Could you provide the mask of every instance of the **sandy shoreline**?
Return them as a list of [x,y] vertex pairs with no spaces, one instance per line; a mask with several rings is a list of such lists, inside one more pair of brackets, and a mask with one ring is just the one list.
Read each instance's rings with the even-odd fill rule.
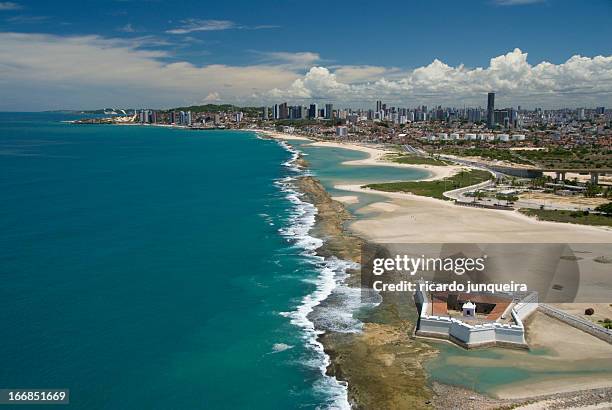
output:
[[424,170],[428,171],[431,176],[419,180],[426,181],[445,178],[454,175],[460,171],[462,167],[453,165],[445,166],[406,164],[398,163],[390,161],[384,159],[385,155],[395,153],[395,151],[354,143],[346,143],[318,141],[308,145],[315,147],[324,147],[348,149],[367,153],[370,157],[359,160],[346,161],[341,164],[345,165],[366,166],[384,166],[400,168],[406,168]]
[[[612,243],[612,229],[607,228],[540,221],[516,212],[460,207],[451,202],[411,194],[374,191],[362,188],[358,185],[339,185],[334,188],[348,192],[333,199],[346,204],[359,204],[359,197],[350,193],[374,193],[388,198],[388,201],[376,202],[357,210],[357,216],[366,211],[373,211],[349,222],[347,228],[350,233],[373,243],[443,243],[448,242],[501,243],[557,243],[561,242],[586,243]],[[372,386],[367,387],[359,381],[371,370],[375,373],[386,366],[385,372],[398,371],[397,376],[404,377],[392,358],[397,352],[385,346],[385,353],[381,353],[380,361],[372,359],[366,367],[362,362],[366,358],[353,358],[353,350],[362,348],[375,349],[368,332],[357,339],[328,335],[321,340],[332,357],[333,374],[342,379],[349,381],[349,392],[354,391],[361,403],[367,402],[372,396],[363,396],[368,389],[373,396],[381,393]],[[610,387],[611,383],[602,381],[600,377],[585,375],[571,376],[534,381],[524,384],[516,383],[498,388],[494,394],[503,402],[524,402],[525,398],[538,397],[532,401],[543,402],[544,396],[560,392],[573,392],[600,387]],[[345,161],[344,165],[389,166],[426,169],[432,173],[429,179],[442,178],[450,175],[462,167],[439,167],[399,164],[386,161],[382,158],[389,152],[383,149],[355,144],[328,142],[313,142],[311,146],[351,149],[367,153],[369,157],[363,160]],[[577,330],[579,342],[573,346],[575,353],[562,349],[558,352],[565,361],[583,360],[574,355],[580,352],[589,354],[592,336]],[[303,136],[264,131],[264,135],[281,140],[311,140]],[[564,335],[568,326],[562,325],[562,329],[547,328],[548,335],[554,339],[551,344],[559,340],[570,340]],[[428,394],[424,391],[413,396],[410,401],[417,397],[421,400]],[[419,366],[419,359],[415,358],[410,366]],[[402,344],[410,346],[411,341],[403,340]],[[391,386],[384,385],[385,390]]]
[[427,181],[446,178],[456,174],[463,169],[463,167],[454,165],[444,166],[405,164],[389,161],[383,158],[388,154],[394,153],[394,151],[377,147],[367,146],[363,144],[345,142],[323,141],[314,141],[310,138],[297,134],[289,134],[276,131],[252,129],[256,132],[271,138],[290,141],[292,140],[313,141],[309,146],[315,147],[347,149],[362,152],[368,154],[368,158],[343,162],[342,165],[361,166],[383,166],[399,168],[406,168],[424,170],[428,172],[429,176],[419,181]]
[[[460,207],[451,202],[411,194],[373,191],[356,185],[339,185],[336,189],[358,193],[375,193],[389,198],[391,202],[381,202],[370,204],[362,210],[379,212],[373,215],[369,213],[350,223],[349,229],[366,240],[376,243],[442,243],[447,242],[500,243],[557,243],[569,242],[602,244],[612,242],[612,230],[608,228],[539,221],[516,212]],[[549,379],[513,384],[499,389],[494,393],[500,400],[520,400],[559,393],[565,393],[597,388],[612,388],[612,381],[603,380],[601,375],[570,375],[566,377],[553,377]],[[543,332],[549,338],[544,344],[549,348],[555,345],[558,340],[572,341],[571,349],[558,348],[559,359],[571,364],[575,360],[595,359],[599,356],[612,358],[612,346],[589,335],[564,324],[549,327],[548,322],[544,329],[538,329],[538,338],[545,339]],[[606,266],[593,262],[592,257],[580,262],[582,274],[579,294],[587,299],[600,300],[611,295],[601,284],[608,278]],[[597,345],[598,353],[593,353]]]
[[247,131],[254,132],[258,133],[270,138],[282,140],[298,140],[311,141],[311,139],[301,135],[297,134],[290,134],[277,131],[257,129],[245,129],[242,131]]
[[504,211],[476,208],[460,207],[451,202],[407,193],[374,191],[357,185],[337,185],[335,189],[358,193],[374,193],[389,198],[398,206],[395,211],[367,218],[362,218],[352,223],[351,227],[357,233],[367,239],[377,242],[411,242],[430,243],[453,242],[534,242],[553,243],[566,242],[607,243],[612,242],[612,228],[570,224],[537,220],[515,211]]

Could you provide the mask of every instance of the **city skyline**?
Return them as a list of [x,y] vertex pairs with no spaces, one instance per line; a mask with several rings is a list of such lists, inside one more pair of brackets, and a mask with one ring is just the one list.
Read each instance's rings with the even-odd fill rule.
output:
[[[50,5],[40,2],[0,1],[0,91],[5,97],[0,103],[0,110],[94,109],[104,107],[150,107],[161,108],[210,103],[227,103],[256,106],[278,102],[333,104],[367,109],[378,98],[396,105],[479,106],[483,92],[496,91],[499,105],[548,108],[612,106],[612,48],[607,40],[612,34],[608,23],[612,6],[604,1],[589,1],[587,14],[576,13],[575,3],[559,0],[483,0],[460,5],[449,3],[432,13],[427,2],[415,2],[396,16],[383,6],[374,16],[364,11],[376,5],[366,3],[334,4],[321,12],[322,3],[299,8],[300,19],[295,19],[295,3],[256,5],[239,1],[231,5],[211,4],[204,9],[188,1],[176,8],[161,0],[142,3],[128,1],[89,5],[87,13],[73,1]],[[567,30],[557,21],[570,21],[573,30]],[[316,15],[318,23],[312,28],[306,23]],[[171,13],[159,13],[171,7]]]

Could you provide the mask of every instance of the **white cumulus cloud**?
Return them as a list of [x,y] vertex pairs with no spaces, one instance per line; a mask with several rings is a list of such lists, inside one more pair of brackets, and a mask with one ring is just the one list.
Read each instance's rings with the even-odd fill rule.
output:
[[469,68],[463,65],[453,67],[437,59],[428,65],[401,73],[393,72],[393,78],[386,79],[384,68],[373,67],[366,70],[366,81],[354,82],[355,77],[346,76],[342,67],[332,71],[324,67],[313,67],[303,77],[296,79],[286,90],[276,87],[268,92],[268,98],[292,100],[319,99],[351,103],[381,99],[400,104],[482,104],[484,93],[496,90],[501,101],[510,104],[528,106],[539,105],[561,107],[612,103],[612,56],[583,57],[576,54],[560,65],[544,62],[534,65],[529,64],[526,53],[517,48],[507,54],[492,58],[488,67]]
[[213,101],[250,105],[258,105],[286,101],[291,103],[330,102],[347,106],[372,107],[375,100],[382,99],[388,103],[406,106],[426,105],[484,105],[487,91],[496,91],[498,104],[551,107],[612,106],[612,56],[589,57],[576,55],[559,64],[544,62],[530,65],[527,53],[517,49],[491,59],[487,67],[451,66],[438,59],[427,65],[408,70],[382,66],[324,65],[324,61],[314,52],[277,52],[261,54],[256,63],[242,66],[219,64],[193,64],[157,48],[163,46],[163,39],[139,37],[130,40],[97,36],[60,36],[45,34],[0,32],[0,110],[80,109],[117,106],[159,108]]
[[202,101],[207,103],[221,101],[221,98],[219,93],[217,92],[210,92]]
[[210,93],[219,92],[226,98],[234,102],[243,101],[254,93],[262,93],[279,85],[289,86],[299,75],[288,68],[265,64],[238,66],[219,64],[197,65],[184,61],[167,61],[169,54],[163,51],[140,47],[151,45],[148,39],[137,40],[111,39],[95,36],[57,36],[45,34],[15,33],[0,33],[0,96],[0,110],[82,108],[105,106],[156,107],[191,104],[201,100]]

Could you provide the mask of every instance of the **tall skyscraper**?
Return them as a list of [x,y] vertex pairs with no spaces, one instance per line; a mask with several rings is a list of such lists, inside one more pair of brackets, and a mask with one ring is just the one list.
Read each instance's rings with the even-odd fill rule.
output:
[[299,105],[297,106],[290,106],[289,109],[289,118],[292,119],[304,119],[306,116],[306,110],[304,106]]
[[265,120],[269,119],[268,118],[268,108],[266,105],[263,109],[262,119]]
[[377,102],[376,100],[376,112],[380,112],[382,108],[382,101],[378,100]]
[[287,102],[285,102],[279,105],[279,119],[288,119],[289,117],[289,113],[288,106]]
[[489,92],[491,93],[488,93],[487,116],[487,127],[491,130],[494,126],[494,105],[495,93],[493,92]]
[[332,119],[333,108],[333,104],[325,104],[325,119]]
[[314,104],[310,104],[309,110],[308,113],[308,117],[311,119],[313,119],[317,118],[318,114],[317,104],[316,103]]

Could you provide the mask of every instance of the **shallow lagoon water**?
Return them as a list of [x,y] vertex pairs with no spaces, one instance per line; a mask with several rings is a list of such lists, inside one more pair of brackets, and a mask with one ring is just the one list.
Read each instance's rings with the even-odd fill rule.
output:
[[359,199],[359,203],[346,205],[348,209],[353,212],[375,202],[388,201],[388,198],[381,195],[350,192],[336,189],[335,185],[348,184],[365,184],[378,182],[401,181],[407,181],[425,178],[429,176],[429,172],[425,170],[383,166],[344,165],[343,162],[368,158],[368,154],[360,151],[333,147],[314,147],[309,145],[310,141],[301,141],[297,140],[290,142],[305,154],[305,159],[309,162],[311,171],[322,183],[331,196],[355,196]]
[[468,388],[482,393],[495,395],[498,390],[516,384],[533,383],[545,381],[554,381],[555,378],[600,376],[606,379],[612,372],[612,364],[607,360],[593,359],[577,361],[571,361],[557,360],[555,353],[545,348],[535,348],[528,351],[498,348],[479,349],[467,350],[446,342],[433,342],[428,342],[439,349],[439,354],[424,364],[425,368],[431,381]]

